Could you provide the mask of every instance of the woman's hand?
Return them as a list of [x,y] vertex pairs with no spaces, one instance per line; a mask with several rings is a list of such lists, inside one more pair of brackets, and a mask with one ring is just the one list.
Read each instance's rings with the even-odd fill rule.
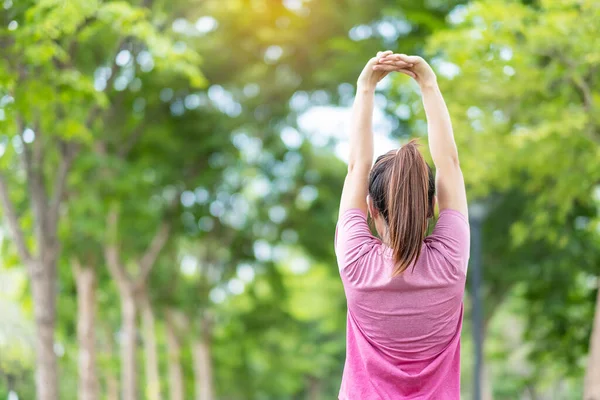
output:
[[399,72],[411,76],[422,87],[434,86],[437,82],[436,76],[433,70],[427,62],[422,58],[418,56],[410,56],[403,54],[390,54],[386,52],[386,54],[382,56],[374,67],[374,70],[386,74],[393,71]]
[[395,68],[407,68],[411,66],[407,63],[401,60],[395,60],[392,69],[392,65],[386,65],[386,68],[378,68],[379,65],[384,65],[380,62],[390,56],[394,56],[393,51],[387,51],[383,52],[378,52],[376,57],[370,59],[362,71],[358,79],[357,86],[363,89],[374,90],[379,82],[390,72],[398,70]]

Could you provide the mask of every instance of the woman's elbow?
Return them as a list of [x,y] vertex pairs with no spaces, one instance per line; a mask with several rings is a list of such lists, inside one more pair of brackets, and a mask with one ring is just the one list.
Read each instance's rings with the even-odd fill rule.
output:
[[437,170],[460,170],[460,161],[457,153],[455,154],[446,156],[440,159],[434,161],[435,166]]
[[348,164],[348,174],[350,174],[356,172],[369,172],[371,168],[371,162],[366,161],[362,161],[350,160]]

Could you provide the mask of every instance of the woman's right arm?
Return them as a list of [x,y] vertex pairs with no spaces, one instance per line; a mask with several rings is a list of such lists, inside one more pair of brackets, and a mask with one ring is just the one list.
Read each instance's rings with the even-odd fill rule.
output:
[[436,169],[436,190],[440,210],[453,209],[468,217],[468,210],[466,193],[463,175],[460,166],[457,148],[454,138],[449,112],[437,83],[421,86],[424,108],[427,116],[429,143],[430,150]]
[[[420,57],[400,54],[393,54],[386,57],[379,62],[384,65],[391,65],[406,69],[414,74],[414,78],[420,86],[428,124],[429,147],[436,169],[436,190],[440,210],[451,209],[461,212],[464,216],[468,216],[468,208],[464,181],[459,162],[457,147],[454,138],[450,115],[438,85],[435,74],[427,62]],[[413,66],[409,68],[403,67],[399,62],[408,63]]]

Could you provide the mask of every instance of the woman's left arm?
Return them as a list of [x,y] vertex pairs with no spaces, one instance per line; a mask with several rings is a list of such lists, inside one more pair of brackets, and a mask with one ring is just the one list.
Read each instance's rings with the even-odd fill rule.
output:
[[352,110],[352,118],[350,132],[350,151],[347,176],[345,180],[340,203],[339,218],[347,210],[356,208],[361,210],[366,216],[367,212],[368,177],[373,161],[373,144],[372,121],[374,102],[374,94],[377,84],[391,71],[378,70],[374,69],[380,59],[393,53],[390,51],[378,53],[376,57],[371,58],[361,73],[357,83],[357,91]]
[[362,87],[359,86],[357,92],[354,102],[352,113],[352,124],[350,136],[350,154],[347,173],[342,193],[339,214],[340,218],[345,211],[353,208],[357,208],[363,211],[366,216],[367,206],[366,200],[368,189],[368,176],[373,160],[373,137],[371,128],[374,99],[374,88]]

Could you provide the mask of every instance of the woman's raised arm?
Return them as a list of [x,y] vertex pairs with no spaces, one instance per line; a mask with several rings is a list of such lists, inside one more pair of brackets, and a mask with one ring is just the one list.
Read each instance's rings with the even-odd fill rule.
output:
[[[367,210],[366,198],[368,191],[368,177],[373,161],[373,146],[372,119],[374,103],[374,92],[379,81],[390,72],[375,69],[379,61],[384,57],[392,54],[391,50],[378,53],[376,57],[370,59],[362,71],[357,82],[357,93],[353,104],[350,131],[350,149],[348,169],[341,198],[339,216],[349,209],[356,208],[362,210],[366,216]],[[404,62],[398,63],[405,66]]]
[[[428,124],[428,130],[429,146],[433,161],[436,167],[436,190],[440,210],[447,209],[454,209],[468,217],[467,201],[464,181],[459,162],[457,147],[454,138],[450,115],[438,85],[436,77],[434,72],[425,60],[417,56],[409,56],[402,54],[390,54],[382,57],[375,69],[388,72],[395,71],[407,73],[413,77],[420,86]],[[413,65],[406,68],[406,64]]]

